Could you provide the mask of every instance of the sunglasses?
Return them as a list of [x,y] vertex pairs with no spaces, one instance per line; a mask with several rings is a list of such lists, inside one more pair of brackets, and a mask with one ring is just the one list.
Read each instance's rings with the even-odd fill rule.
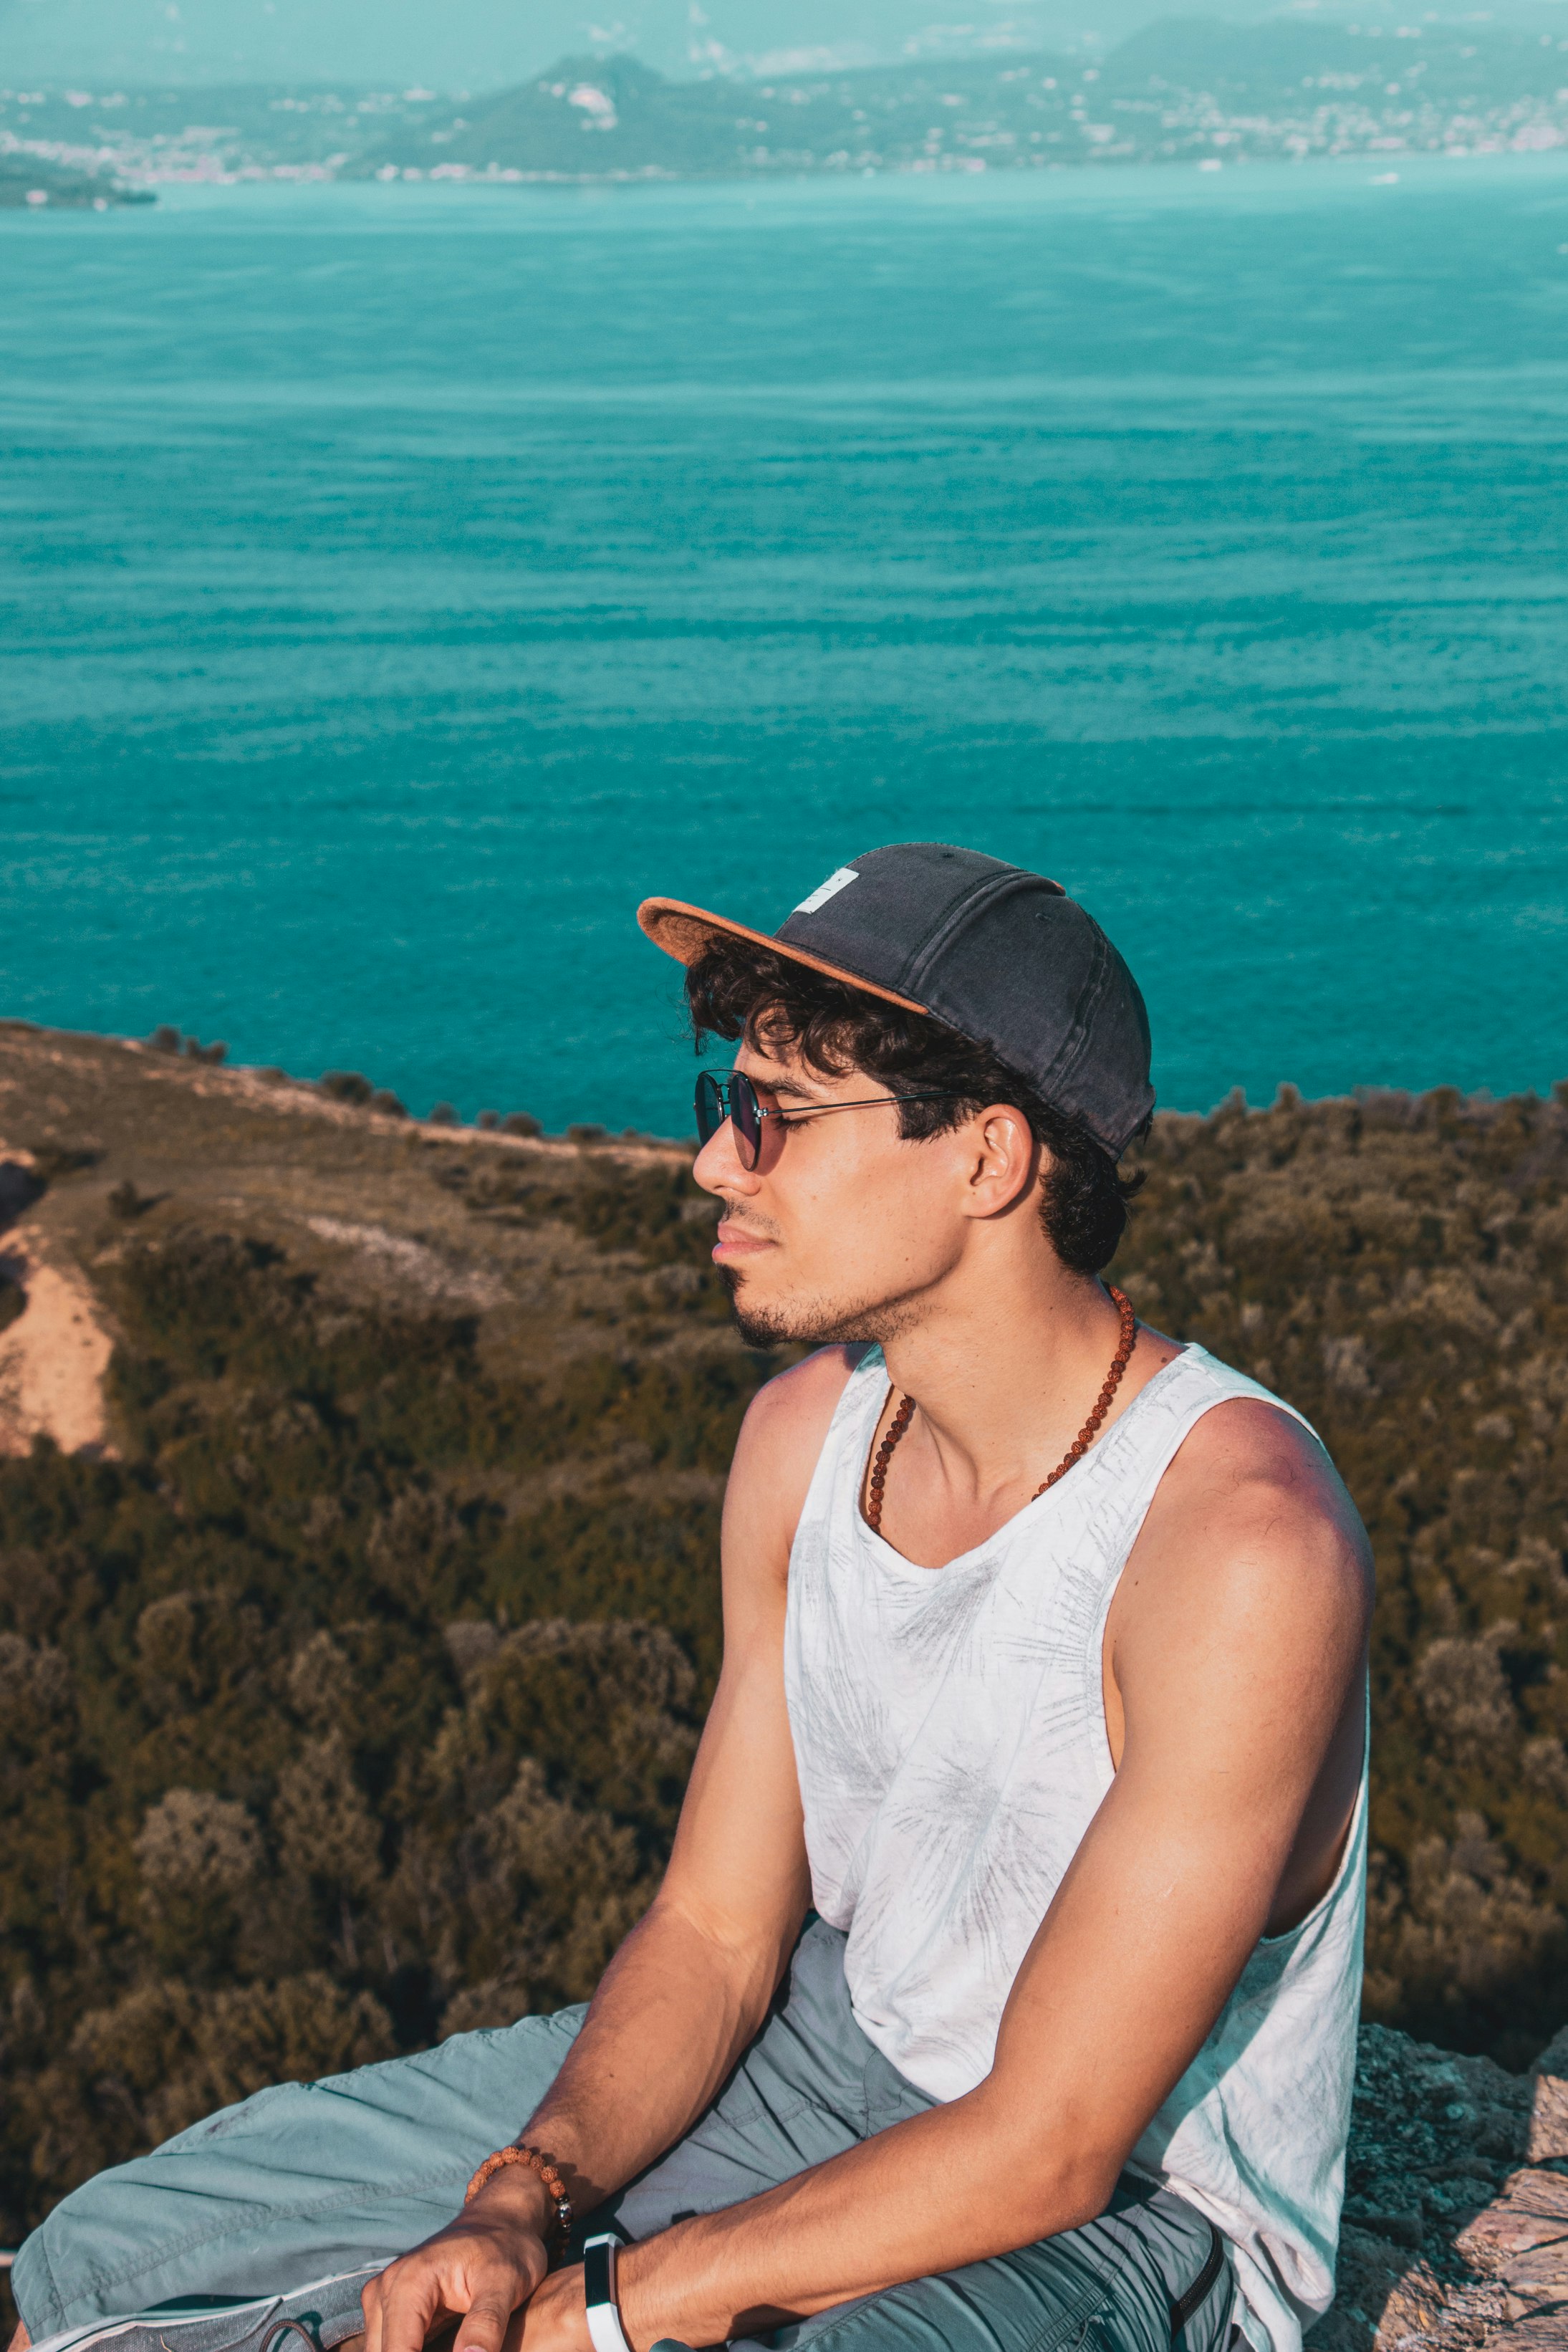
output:
[[705,1147],[728,1119],[733,1128],[737,1155],[747,1172],[757,1169],[761,1150],[764,1120],[774,1120],[785,1127],[798,1119],[861,1108],[925,1099],[954,1099],[949,1089],[885,1096],[844,1103],[825,1103],[787,1113],[762,1106],[751,1080],[741,1071],[734,1070],[726,1081],[705,1070],[695,1082],[695,1112],[699,1142]]

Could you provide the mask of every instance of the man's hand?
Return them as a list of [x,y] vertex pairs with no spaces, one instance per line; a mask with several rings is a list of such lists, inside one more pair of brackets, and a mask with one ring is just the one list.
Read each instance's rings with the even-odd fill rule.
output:
[[366,2326],[364,2352],[422,2352],[429,2336],[457,2319],[456,2352],[501,2352],[514,2314],[531,2298],[548,2272],[547,2233],[554,2210],[542,2184],[530,2169],[517,2165],[499,2171],[447,2228],[392,2264],[366,2285],[361,2299]]

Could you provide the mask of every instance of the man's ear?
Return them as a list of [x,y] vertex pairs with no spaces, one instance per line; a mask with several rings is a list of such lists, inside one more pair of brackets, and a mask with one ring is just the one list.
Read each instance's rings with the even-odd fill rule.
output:
[[1041,1150],[1022,1113],[1009,1106],[996,1104],[977,1114],[962,1131],[970,1158],[963,1213],[973,1217],[992,1218],[1013,1208],[1032,1188],[1038,1171]]

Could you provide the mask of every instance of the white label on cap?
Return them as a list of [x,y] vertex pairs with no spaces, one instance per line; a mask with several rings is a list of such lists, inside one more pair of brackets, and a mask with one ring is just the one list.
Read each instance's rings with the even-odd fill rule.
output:
[[797,913],[814,913],[851,883],[859,877],[856,869],[841,868],[837,870],[814,891],[791,911]]

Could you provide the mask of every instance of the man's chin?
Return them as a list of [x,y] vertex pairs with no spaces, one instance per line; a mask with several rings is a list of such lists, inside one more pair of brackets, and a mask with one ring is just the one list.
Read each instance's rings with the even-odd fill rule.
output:
[[747,1295],[751,1287],[741,1269],[724,1265],[717,1269],[729,1294],[737,1329],[747,1346],[766,1350],[788,1343],[816,1345],[880,1342],[895,1336],[915,1319],[908,1300],[832,1302],[820,1297],[768,1302]]
[[747,1348],[770,1349],[796,1336],[780,1318],[776,1309],[771,1309],[754,1297],[746,1297],[748,1286],[744,1273],[727,1264],[716,1270],[729,1296],[733,1318],[739,1335]]

